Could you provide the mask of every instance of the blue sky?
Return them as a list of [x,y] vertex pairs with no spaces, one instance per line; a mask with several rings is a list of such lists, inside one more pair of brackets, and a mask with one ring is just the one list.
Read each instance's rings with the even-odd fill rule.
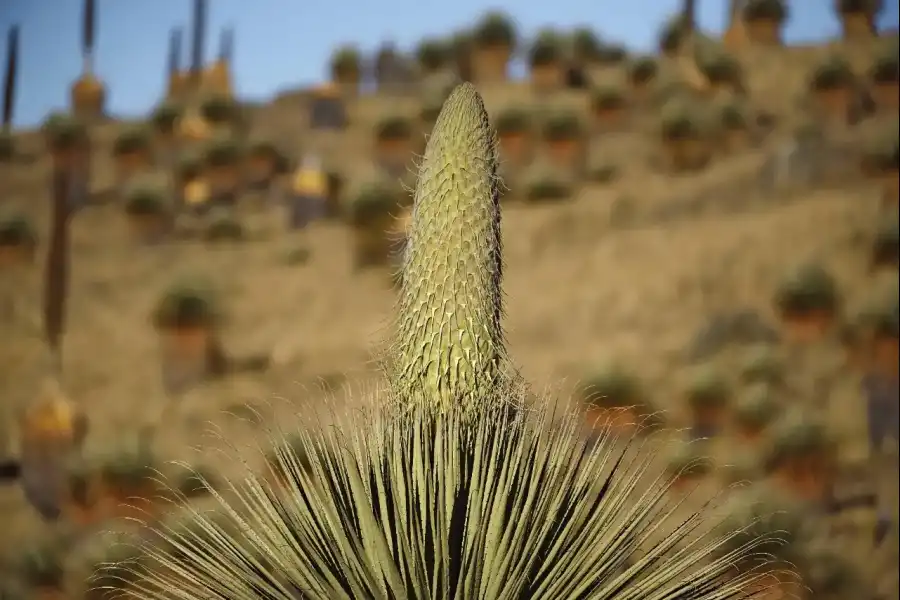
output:
[[[282,90],[300,87],[324,79],[330,52],[341,43],[354,42],[364,49],[374,49],[382,40],[393,39],[401,48],[410,47],[423,36],[440,35],[471,23],[488,9],[502,9],[514,16],[523,34],[532,33],[541,26],[590,25],[601,37],[641,49],[652,48],[659,25],[678,8],[679,0],[530,0],[485,2],[477,0],[383,0],[365,3],[360,0],[328,0],[304,3],[297,0],[210,0],[206,55],[211,58],[216,50],[218,30],[228,25],[235,28],[235,82],[239,95],[256,100],[264,99]],[[169,28],[189,22],[192,2],[185,0],[98,0],[98,34],[96,53],[96,72],[109,85],[109,110],[115,114],[134,116],[145,112],[160,98],[164,83]],[[0,29],[4,33],[13,22],[20,25],[21,56],[19,86],[14,122],[16,127],[30,127],[40,122],[49,111],[65,107],[69,85],[80,71],[79,36],[81,5],[80,0],[0,0]],[[835,35],[839,29],[829,0],[792,0],[792,18],[785,31],[789,41],[817,40]],[[727,0],[698,0],[701,26],[711,31],[720,31],[725,21]],[[899,0],[887,0],[883,21],[897,23]],[[184,46],[185,58],[189,44],[186,32]],[[5,64],[5,41],[0,52]]]

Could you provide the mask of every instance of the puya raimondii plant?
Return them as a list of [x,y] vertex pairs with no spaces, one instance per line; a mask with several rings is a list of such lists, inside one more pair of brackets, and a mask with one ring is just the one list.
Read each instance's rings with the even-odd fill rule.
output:
[[705,531],[714,515],[710,508],[680,514],[668,499],[668,477],[652,475],[653,453],[640,450],[647,437],[616,441],[612,432],[589,444],[579,430],[582,420],[577,414],[560,419],[541,403],[533,402],[506,355],[501,320],[501,250],[497,143],[480,96],[472,85],[464,82],[446,100],[420,165],[411,226],[404,254],[399,298],[384,369],[389,386],[365,408],[356,427],[344,424],[314,432],[291,432],[295,443],[279,445],[276,463],[286,476],[278,487],[263,475],[248,472],[219,502],[217,518],[195,512],[196,525],[187,534],[159,524],[154,541],[141,544],[142,559],[130,566],[133,597],[145,600],[203,599],[246,600],[480,599],[491,600],[719,600],[751,597],[749,590],[766,575],[762,570],[734,571],[733,566],[754,553],[758,541],[750,540],[728,553],[741,531],[722,536]]

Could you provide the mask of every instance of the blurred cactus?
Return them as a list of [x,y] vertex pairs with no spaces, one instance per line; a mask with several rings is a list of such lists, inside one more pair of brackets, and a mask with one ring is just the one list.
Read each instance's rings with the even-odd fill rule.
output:
[[870,263],[874,269],[884,267],[895,269],[900,265],[900,227],[896,213],[892,218],[882,223],[878,229],[872,242],[870,253]]
[[734,420],[738,429],[743,435],[753,438],[760,436],[770,424],[776,421],[780,414],[780,405],[775,398],[775,394],[771,386],[763,384],[755,384],[740,394],[733,410]]
[[667,55],[671,55],[677,53],[681,48],[684,42],[686,32],[682,20],[677,17],[672,17],[667,20],[661,28],[658,34],[658,48],[660,52]]
[[210,216],[205,232],[205,240],[212,242],[233,242],[242,240],[246,238],[246,232],[242,223],[231,210],[219,210],[213,212]]
[[815,263],[807,263],[794,268],[783,281],[776,291],[774,302],[782,317],[788,319],[804,317],[816,313],[822,313],[833,316],[840,308],[840,297],[837,285],[832,275],[821,266]]
[[812,91],[819,92],[823,92],[838,89],[843,89],[852,86],[854,77],[852,68],[848,61],[842,56],[833,54],[826,58],[813,68],[809,80],[809,86]]
[[635,58],[628,64],[627,71],[627,75],[630,82],[636,86],[644,86],[650,83],[657,75],[659,71],[659,66],[656,58],[649,56],[641,56]]
[[595,32],[591,29],[586,27],[578,27],[571,32],[570,37],[571,56],[573,63],[577,66],[584,66],[596,64],[599,60],[601,49],[601,44],[599,39]]
[[222,94],[213,94],[202,100],[199,107],[201,116],[209,123],[214,126],[235,125],[239,119],[239,108],[237,103],[229,96]]
[[474,40],[477,45],[488,48],[501,47],[512,50],[516,48],[518,40],[517,32],[512,20],[509,16],[501,12],[494,11],[486,13],[475,27],[473,31]]
[[237,165],[243,156],[243,149],[239,141],[234,137],[226,135],[220,135],[210,140],[205,146],[203,150],[202,159],[204,167],[210,168],[227,167],[232,167]]
[[869,80],[876,84],[891,84],[896,85],[900,79],[900,57],[898,57],[898,51],[896,46],[881,49],[872,61],[868,71]]
[[743,88],[741,66],[737,59],[726,51],[716,46],[701,46],[695,53],[695,61],[702,74],[711,85],[718,86],[727,86],[733,89],[738,90]]
[[396,115],[391,115],[383,118],[375,125],[375,138],[379,141],[389,141],[408,140],[412,137],[413,131],[413,125],[408,117]]
[[564,39],[557,31],[550,29],[545,29],[540,31],[528,49],[528,63],[533,68],[551,65],[559,65],[565,58],[565,50]]
[[4,257],[24,259],[29,262],[34,259],[38,240],[36,230],[31,222],[25,215],[17,213],[0,214],[0,250]]
[[173,135],[176,130],[176,126],[183,113],[183,109],[180,104],[173,102],[164,102],[154,108],[151,116],[150,121],[154,131],[159,134],[164,135]]
[[450,61],[451,55],[451,50],[447,41],[435,38],[430,38],[421,41],[417,47],[415,53],[418,64],[424,73],[432,73],[446,68]]
[[585,404],[601,408],[622,408],[639,405],[644,402],[645,394],[641,382],[637,376],[617,365],[608,365],[584,380],[580,386],[577,394]]
[[42,128],[45,140],[50,150],[54,152],[63,152],[76,149],[84,145],[87,141],[87,131],[82,121],[68,114],[62,113],[52,113],[45,121]]
[[708,448],[703,444],[695,442],[680,442],[666,455],[666,468],[677,484],[689,482],[706,475],[712,471],[714,466],[708,455]]
[[184,328],[213,328],[221,323],[223,316],[219,308],[217,299],[210,288],[202,282],[196,281],[185,281],[176,283],[166,290],[157,303],[152,316],[155,327],[161,330]]
[[781,24],[787,21],[789,17],[787,3],[783,0],[749,0],[744,3],[744,7],[741,16],[745,22],[762,21],[769,21]]
[[65,548],[61,542],[53,539],[32,542],[22,550],[18,563],[18,570],[25,582],[39,593],[61,593],[65,579]]
[[575,186],[572,180],[559,172],[559,170],[546,166],[531,170],[525,183],[526,197],[529,202],[536,203],[569,200],[573,197]]
[[150,150],[150,138],[148,130],[143,126],[138,125],[126,128],[118,134],[113,142],[112,151],[113,156],[120,157],[148,153]]
[[776,347],[767,344],[750,347],[743,356],[739,368],[739,374],[741,382],[747,384],[760,384],[775,385],[782,383],[785,373],[785,365]]
[[354,46],[349,45],[338,48],[333,55],[331,60],[330,67],[332,80],[337,83],[346,84],[358,84],[360,80],[362,72],[362,59],[360,51]]

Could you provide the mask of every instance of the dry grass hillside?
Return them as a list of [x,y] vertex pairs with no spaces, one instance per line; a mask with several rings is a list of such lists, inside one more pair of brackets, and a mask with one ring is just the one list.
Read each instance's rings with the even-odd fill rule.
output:
[[[479,86],[495,119],[505,121],[500,136],[507,187],[503,212],[508,338],[511,352],[532,384],[603,410],[626,398],[663,411],[670,424],[711,434],[716,471],[689,473],[719,483],[735,476],[724,464],[741,466],[743,477],[815,506],[815,552],[805,547],[803,567],[814,598],[896,598],[896,516],[887,542],[872,542],[878,525],[872,503],[843,512],[831,506],[831,492],[854,478],[896,512],[896,495],[884,500],[882,458],[870,448],[863,377],[874,378],[896,394],[896,328],[879,326],[896,309],[897,263],[896,44],[896,40],[872,39],[801,48],[747,46],[728,52],[706,39],[670,56],[653,57],[646,82],[635,79],[639,58],[587,66],[588,87],[542,90],[537,82],[486,81]],[[179,459],[223,475],[233,468],[213,452],[191,451],[212,423],[235,444],[252,444],[278,415],[316,416],[328,398],[377,382],[371,359],[394,298],[385,230],[410,202],[406,193],[393,187],[403,169],[412,169],[428,126],[419,116],[440,96],[433,82],[346,99],[348,127],[340,132],[311,129],[310,107],[323,92],[287,92],[265,105],[242,108],[229,144],[270,142],[293,163],[314,152],[337,189],[292,190],[289,174],[274,176],[262,193],[236,184],[235,202],[205,215],[188,215],[189,201],[171,174],[171,150],[158,151],[154,163],[126,169],[131,152],[115,150],[135,124],[103,121],[90,125],[90,200],[71,217],[71,267],[60,388],[89,420],[79,492],[56,523],[43,523],[16,484],[0,488],[0,557],[5,572],[31,589],[64,589],[56,598],[78,598],[85,569],[109,551],[95,536],[116,515],[100,500],[141,477],[145,463]],[[35,262],[4,261],[0,276],[6,306],[0,384],[5,409],[1,456],[19,457],[20,422],[45,386],[47,354],[41,331],[42,266],[51,235],[51,172],[65,161],[49,130],[14,134],[16,156],[0,165],[0,201],[5,215],[21,215],[38,235]],[[215,334],[236,368],[217,374],[204,362],[201,380],[176,392],[161,377],[165,328],[154,329],[151,316],[173,282],[202,280],[222,317]],[[342,209],[294,230],[275,198],[292,195],[324,198]],[[134,457],[137,432],[164,415],[152,456]],[[154,244],[136,239],[152,218],[173,217]],[[884,289],[896,298],[872,322],[858,319]],[[149,176],[155,194],[139,208],[134,185],[144,186]],[[397,136],[376,136],[388,117],[401,119]],[[873,66],[892,59],[893,76],[872,79]],[[610,386],[604,401],[584,392],[585,383]],[[622,100],[607,114],[596,105],[600,93]],[[750,368],[764,363],[785,375],[777,381]],[[728,75],[697,67],[708,56]],[[210,240],[197,235],[218,227],[226,239]],[[402,169],[374,175],[390,158]],[[219,170],[202,179],[208,196]],[[772,424],[757,440],[751,424]],[[807,265],[793,281],[784,279],[799,265]],[[760,401],[760,380],[773,404]],[[887,149],[877,145],[895,127]]]

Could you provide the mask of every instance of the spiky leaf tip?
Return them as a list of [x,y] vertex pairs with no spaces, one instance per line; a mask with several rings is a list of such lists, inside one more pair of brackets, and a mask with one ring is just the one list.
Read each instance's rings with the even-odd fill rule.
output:
[[193,510],[189,526],[150,525],[156,531],[143,546],[132,577],[138,583],[128,591],[137,600],[181,600],[207,598],[291,600],[477,598],[496,600],[646,600],[650,599],[713,600],[745,598],[748,587],[764,575],[764,571],[732,571],[735,564],[745,562],[762,540],[740,531],[746,541],[737,540],[733,529],[716,534],[717,512],[706,507],[685,517],[668,494],[673,475],[658,474],[650,439],[634,437],[621,446],[608,434],[591,446],[581,437],[578,418],[553,419],[552,410],[509,411],[495,402],[474,414],[456,407],[441,412],[422,404],[401,412],[396,403],[386,402],[364,412],[345,426],[314,433],[302,430],[276,451],[274,469],[287,474],[277,484],[264,474],[248,472],[222,484],[234,490],[227,495],[212,495],[219,507],[207,513]]

